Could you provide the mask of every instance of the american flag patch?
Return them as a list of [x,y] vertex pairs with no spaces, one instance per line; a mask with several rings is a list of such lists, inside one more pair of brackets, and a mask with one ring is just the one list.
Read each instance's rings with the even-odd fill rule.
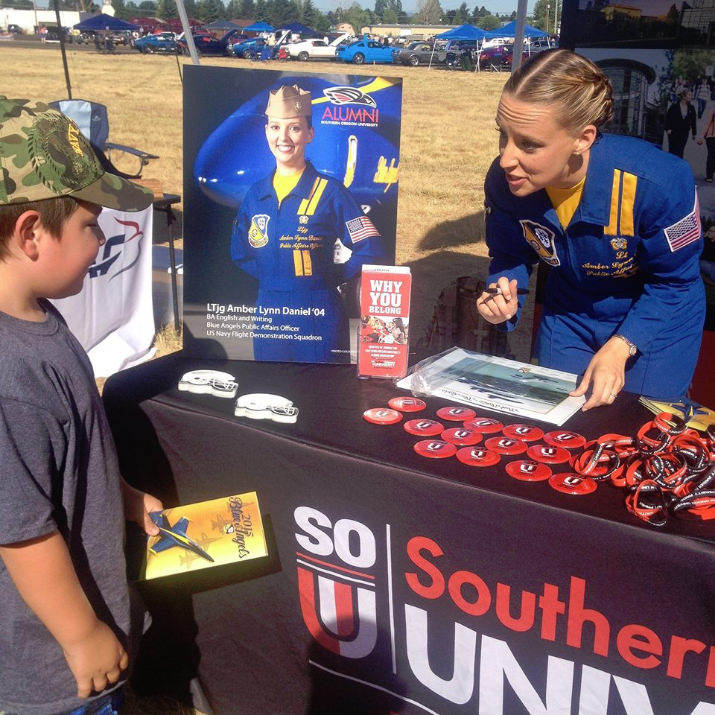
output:
[[693,242],[697,241],[700,237],[702,232],[699,211],[699,203],[696,195],[695,205],[692,213],[688,215],[676,223],[664,229],[664,232],[671,252],[674,252]]
[[346,227],[353,243],[356,243],[364,239],[372,237],[380,237],[380,235],[369,217],[364,215],[346,222]]

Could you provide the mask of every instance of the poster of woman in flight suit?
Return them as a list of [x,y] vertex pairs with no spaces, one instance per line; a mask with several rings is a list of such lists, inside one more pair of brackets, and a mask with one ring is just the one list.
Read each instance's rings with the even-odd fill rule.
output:
[[297,75],[292,73],[224,68],[188,67],[184,79],[185,226],[184,273],[184,346],[190,354],[235,359],[305,362],[354,362],[359,310],[357,299],[362,265],[394,263],[401,100],[401,79],[336,75]]

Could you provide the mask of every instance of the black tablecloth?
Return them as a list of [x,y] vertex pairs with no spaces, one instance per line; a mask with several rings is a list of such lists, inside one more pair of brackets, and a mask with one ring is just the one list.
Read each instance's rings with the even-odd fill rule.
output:
[[[177,354],[112,376],[103,394],[127,480],[160,496],[168,507],[256,489],[268,531],[271,559],[228,575],[173,579],[144,589],[155,620],[136,670],[164,690],[197,672],[215,710],[220,713],[474,713],[571,712],[692,714],[699,702],[715,703],[714,619],[715,569],[715,525],[673,520],[656,530],[626,513],[621,490],[602,484],[593,494],[577,497],[556,492],[545,483],[525,483],[506,476],[503,462],[490,468],[472,468],[453,459],[426,459],[413,451],[415,441],[400,425],[380,426],[363,421],[362,412],[404,392],[387,381],[357,380],[352,366],[200,361]],[[219,369],[237,376],[239,395],[258,392],[287,396],[300,410],[296,425],[234,417],[234,400],[177,391],[182,373],[199,368]],[[564,427],[592,438],[607,432],[633,433],[651,416],[632,395],[621,395],[614,406],[574,415]],[[445,401],[430,398],[419,416],[432,418]],[[480,411],[510,424],[521,420]]]

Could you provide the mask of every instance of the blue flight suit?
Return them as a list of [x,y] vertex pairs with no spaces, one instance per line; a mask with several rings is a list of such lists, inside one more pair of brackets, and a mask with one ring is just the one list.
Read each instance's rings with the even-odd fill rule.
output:
[[[349,322],[337,287],[360,273],[363,264],[379,263],[382,253],[380,234],[352,196],[339,181],[318,172],[308,161],[298,184],[279,205],[273,185],[273,174],[254,184],[247,193],[238,211],[231,236],[231,255],[236,264],[259,281],[256,304],[263,315],[272,319],[272,323],[257,322],[253,344],[255,360],[311,362],[349,362]],[[343,263],[334,261],[336,238],[353,254]]]
[[[486,239],[491,258],[489,284],[503,275],[517,279],[520,288],[526,288],[532,267],[539,258],[552,266],[544,290],[543,314],[536,345],[538,364],[582,375],[595,352],[617,332],[636,344],[639,353],[627,361],[625,390],[664,400],[679,400],[686,394],[697,362],[705,314],[705,295],[697,261],[703,246],[698,204],[692,172],[686,162],[639,139],[603,134],[592,145],[581,202],[565,231],[561,226],[545,189],[522,198],[512,196],[497,158],[488,171],[485,184]],[[501,327],[511,331],[516,325],[518,314]]]

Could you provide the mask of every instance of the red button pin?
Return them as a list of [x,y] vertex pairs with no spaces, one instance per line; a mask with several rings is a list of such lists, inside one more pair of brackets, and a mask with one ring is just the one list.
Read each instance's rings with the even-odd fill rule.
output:
[[464,422],[464,427],[468,429],[472,429],[479,432],[487,434],[495,433],[501,431],[503,427],[503,423],[493,418],[477,417]]
[[502,433],[507,437],[527,442],[532,442],[540,440],[544,435],[543,430],[535,426],[523,424],[511,424],[504,427]]
[[527,449],[527,456],[531,459],[538,462],[552,464],[566,463],[570,460],[571,455],[566,449],[549,445],[533,445]]
[[591,493],[596,490],[597,486],[596,482],[588,478],[584,478],[572,473],[559,473],[553,475],[549,480],[550,486],[560,492],[572,495],[583,495]]
[[525,460],[518,460],[507,463],[505,468],[508,475],[516,479],[529,482],[544,481],[550,478],[552,474],[551,470],[548,466],[533,461]]
[[481,433],[461,427],[447,428],[440,436],[443,440],[459,446],[468,446],[475,445],[481,442],[484,436]]
[[487,467],[498,463],[501,459],[500,455],[493,451],[478,447],[465,447],[457,451],[456,456],[459,461],[469,466],[482,467]]
[[464,422],[473,418],[476,416],[476,412],[470,408],[454,406],[450,406],[448,407],[443,407],[437,410],[437,416],[441,419],[448,421],[460,421]]
[[440,423],[436,421],[428,419],[413,419],[404,423],[403,427],[409,434],[424,436],[433,436],[440,435],[444,430],[444,426]]
[[527,450],[527,446],[524,442],[506,437],[491,437],[485,441],[484,446],[489,449],[503,455],[515,455],[523,453]]
[[391,398],[388,402],[389,407],[402,412],[416,412],[426,409],[426,402],[418,398],[402,396]]
[[568,431],[557,430],[546,433],[543,438],[546,443],[552,446],[562,447],[566,449],[578,449],[584,446],[587,440],[582,435]]
[[421,456],[431,458],[447,458],[453,456],[457,450],[456,446],[447,442],[439,440],[421,440],[414,445],[414,451]]
[[385,408],[370,408],[363,413],[363,418],[367,421],[373,424],[386,425],[396,424],[402,420],[402,414],[396,410]]

